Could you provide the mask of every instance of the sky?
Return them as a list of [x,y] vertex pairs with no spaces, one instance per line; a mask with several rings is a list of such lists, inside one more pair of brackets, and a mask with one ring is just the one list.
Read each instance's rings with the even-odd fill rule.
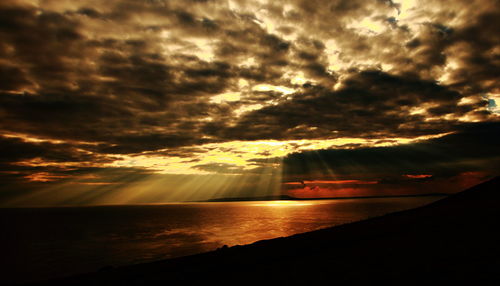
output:
[[500,174],[500,84],[498,80],[500,72],[500,2],[495,0],[455,0],[451,1],[397,0],[276,1],[162,0],[1,0],[0,8],[0,206],[74,205],[152,203],[285,194],[298,197],[328,197],[415,194],[457,191]]

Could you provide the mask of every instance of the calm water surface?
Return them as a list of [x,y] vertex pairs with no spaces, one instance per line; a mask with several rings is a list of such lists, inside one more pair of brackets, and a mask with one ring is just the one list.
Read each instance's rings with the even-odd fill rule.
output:
[[97,270],[108,265],[118,266],[192,254],[213,250],[224,245],[248,244],[260,240],[290,235],[346,223],[427,204],[441,197],[421,197],[419,198],[396,198],[300,201],[238,202],[116,206],[10,209],[0,209],[0,225],[1,229],[0,262],[5,273],[1,275],[0,282],[23,282],[50,278]]

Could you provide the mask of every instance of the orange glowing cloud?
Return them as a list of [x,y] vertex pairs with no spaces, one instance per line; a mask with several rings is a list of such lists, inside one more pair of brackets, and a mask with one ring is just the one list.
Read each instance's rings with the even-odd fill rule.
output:
[[25,178],[32,182],[48,182],[55,181],[61,179],[63,179],[68,177],[70,176],[64,175],[60,175],[54,174],[47,172],[37,172],[39,173],[35,173],[25,176]]
[[286,182],[282,184],[288,195],[299,198],[314,198],[337,197],[365,196],[372,195],[371,190],[368,185],[374,185],[378,184],[378,181],[348,179],[350,180],[310,180],[294,182]]
[[426,174],[420,174],[414,175],[408,174],[406,175],[402,175],[405,177],[413,179],[418,179],[429,178],[433,176],[434,175]]
[[347,197],[366,196],[373,195],[373,193],[370,189],[362,187],[342,187],[338,188],[324,187],[315,186],[313,187],[305,186],[307,187],[287,190],[287,194],[294,197],[299,198],[324,198],[343,197]]

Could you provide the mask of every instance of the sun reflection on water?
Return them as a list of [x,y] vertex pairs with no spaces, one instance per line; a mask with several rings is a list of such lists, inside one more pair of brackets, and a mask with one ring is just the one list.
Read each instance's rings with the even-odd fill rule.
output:
[[301,206],[312,205],[312,203],[311,202],[297,201],[275,200],[277,201],[262,201],[251,205],[256,206],[276,207],[288,207]]

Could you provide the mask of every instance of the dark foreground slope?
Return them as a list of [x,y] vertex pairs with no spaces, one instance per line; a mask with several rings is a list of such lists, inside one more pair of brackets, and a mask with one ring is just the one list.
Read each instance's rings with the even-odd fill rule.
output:
[[199,255],[151,263],[107,270],[96,273],[43,283],[38,285],[156,285],[161,283],[166,285],[203,284],[213,283],[226,285],[275,284],[281,285],[303,283],[314,285],[330,284],[337,285],[372,285],[381,284],[408,285],[437,284],[500,285],[500,233],[499,228],[500,177],[421,208],[396,213],[373,219],[284,238],[258,242],[247,246],[239,246]]

